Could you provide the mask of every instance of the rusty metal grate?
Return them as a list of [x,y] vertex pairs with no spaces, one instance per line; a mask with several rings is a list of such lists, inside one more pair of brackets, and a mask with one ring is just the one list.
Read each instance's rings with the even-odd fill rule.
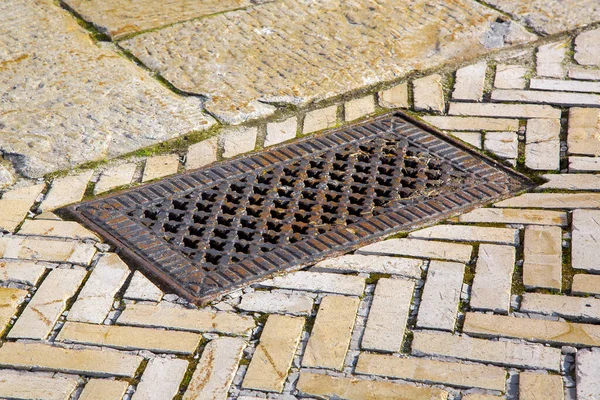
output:
[[163,284],[192,300],[201,302],[276,272],[309,264],[330,255],[346,251],[385,235],[436,220],[507,195],[528,185],[526,179],[427,128],[412,123],[405,117],[397,114],[380,117],[374,120],[204,169],[190,172],[103,198],[68,207],[65,211],[102,235],[122,253]]

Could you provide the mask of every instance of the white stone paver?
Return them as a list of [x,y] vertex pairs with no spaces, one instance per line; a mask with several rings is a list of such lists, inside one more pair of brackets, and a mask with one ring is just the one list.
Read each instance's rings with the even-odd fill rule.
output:
[[312,111],[307,113],[304,119],[303,128],[303,134],[306,134],[333,127],[337,124],[337,106],[333,105],[328,107]]
[[229,387],[233,379],[242,355],[243,350],[246,346],[245,340],[236,338],[222,337],[209,342],[203,352],[186,392],[183,397],[183,400],[199,400],[226,399]]
[[432,261],[427,272],[427,277],[421,300],[417,322],[417,327],[453,331],[455,326],[464,274],[465,265],[460,263],[456,263],[436,261]]
[[450,102],[448,115],[489,117],[518,118],[540,118],[557,119],[561,117],[561,110],[548,105],[526,104],[513,104],[491,103],[458,103]]
[[598,244],[600,240],[600,210],[575,210],[572,214],[572,238],[571,261],[572,267],[576,269],[582,269],[587,271],[600,272],[600,245]]
[[481,244],[479,247],[478,257],[476,265],[476,271],[472,287],[470,304],[471,308],[489,310],[498,312],[507,313],[510,308],[512,281],[516,258],[514,247],[509,246],[486,244]]
[[545,346],[540,344],[520,343],[504,341],[492,341],[448,334],[423,331],[414,332],[412,344],[412,353],[416,355],[442,356],[478,362],[488,363],[530,369],[544,369],[557,372],[560,370],[561,354],[560,349]]
[[370,255],[356,255],[346,255],[327,259],[316,264],[310,269],[313,271],[320,271],[344,273],[354,272],[373,273],[380,273],[398,275],[414,278],[420,278],[424,262],[422,260],[407,258]]
[[414,95],[414,106],[415,110],[434,111],[443,112],[445,108],[444,94],[443,89],[442,76],[438,74],[434,74],[413,81]]
[[139,384],[137,385],[136,390],[132,397],[132,400],[144,400],[148,399],[163,400],[170,400],[178,393],[179,387],[188,367],[188,361],[180,359],[156,358],[152,358],[149,362],[144,371]]
[[409,108],[408,89],[408,85],[406,81],[393,87],[379,92],[379,102],[380,106],[387,108]]
[[538,90],[559,91],[572,92],[595,93],[600,92],[600,82],[577,81],[573,80],[543,79],[537,79],[533,78],[530,83],[530,88]]
[[600,30],[596,29],[585,32],[579,34],[574,40],[575,50],[574,59],[581,65],[600,66],[600,47],[599,43],[600,39]]
[[479,132],[464,132],[452,131],[451,135],[477,148],[482,149],[482,134]]
[[25,299],[28,293],[26,290],[19,289],[15,288],[10,288],[0,287],[0,333],[5,329],[11,318],[16,312],[18,307]]
[[572,289],[572,294],[589,294],[600,295],[600,275],[582,274],[576,274],[573,276]]
[[583,68],[578,66],[574,66],[569,69],[568,77],[572,79],[587,80],[600,80],[600,70]]
[[501,158],[514,160],[518,157],[518,141],[516,132],[489,132],[485,134],[484,149],[491,152]]
[[558,375],[552,375],[539,373],[523,372],[519,376],[519,400],[539,400],[540,393],[544,393],[544,400],[564,400],[564,391],[562,378]]
[[64,262],[88,265],[96,251],[94,245],[90,243],[84,243],[72,241],[66,241],[32,238],[25,236],[5,236],[0,238],[0,257],[14,259],[56,262]]
[[567,216],[564,212],[544,210],[520,209],[508,209],[480,208],[459,216],[458,219],[460,222],[471,223],[495,223],[516,224],[539,225],[552,225],[567,226]]
[[507,228],[484,227],[463,225],[438,225],[415,231],[409,234],[409,238],[447,240],[473,242],[477,241],[504,244],[516,244],[518,241],[518,230]]
[[600,156],[600,113],[598,109],[576,108],[569,109],[569,117],[567,141],[569,154],[575,154],[595,156]]
[[373,96],[369,95],[364,97],[347,101],[344,106],[345,121],[353,121],[371,114],[375,113],[375,101]]
[[78,400],[118,400],[122,398],[126,391],[129,385],[128,382],[115,380],[91,378],[86,383]]
[[527,68],[519,65],[504,64],[500,64],[496,66],[496,72],[495,76],[494,85],[496,88],[507,89],[524,89],[526,85],[525,75],[529,72]]
[[496,207],[540,208],[557,209],[595,208],[600,208],[600,193],[528,193],[505,200],[493,205]]
[[559,226],[528,226],[525,231],[524,246],[523,281],[526,288],[543,288],[560,290],[562,285],[562,232]]
[[401,348],[404,337],[409,311],[414,289],[414,282],[402,279],[379,279],[376,287],[373,301],[369,313],[361,344],[362,348],[368,350],[394,352],[399,352]]
[[272,279],[260,282],[259,285],[266,287],[274,287],[284,289],[288,289],[312,291],[318,291],[359,296],[363,293],[365,285],[365,279],[357,276],[335,274],[298,271],[284,275],[275,277]]
[[254,328],[255,323],[252,318],[228,312],[216,312],[204,310],[182,309],[174,309],[169,307],[137,304],[133,304],[127,306],[120,316],[117,321],[119,324],[150,327],[160,327],[198,332],[218,332],[226,334],[239,335],[246,335]]
[[87,322],[99,324],[103,322],[111,309],[116,293],[119,291],[130,273],[128,266],[114,253],[111,253],[102,257],[98,262],[77,298],[70,311],[67,318],[71,321]]
[[450,116],[424,116],[422,119],[440,129],[462,131],[477,131],[481,130],[492,131],[518,131],[519,123],[517,119],[499,118],[477,117]]
[[265,141],[264,146],[266,147],[281,143],[295,138],[297,133],[298,127],[298,122],[297,117],[292,117],[280,122],[272,122],[267,124]]
[[570,106],[581,106],[585,105],[594,106],[600,106],[600,95],[587,93],[559,92],[534,90],[502,89],[496,89],[492,91],[491,100],[496,101],[534,103]]
[[188,149],[186,157],[185,166],[186,169],[196,169],[217,161],[218,142],[217,138],[213,137],[192,145]]
[[97,235],[76,222],[70,221],[38,220],[40,219],[32,220],[26,219],[18,230],[19,235],[28,235],[54,237],[58,237],[74,239],[89,239],[99,241],[101,240]]
[[358,254],[372,255],[407,256],[423,258],[429,258],[453,261],[467,262],[470,260],[472,252],[472,246],[468,245],[420,240],[416,239],[390,239],[360,248],[355,252]]
[[37,374],[22,372],[3,370],[0,376],[0,397],[7,399],[33,399],[56,400],[62,400],[69,399],[78,384],[77,380],[72,378],[54,377],[41,376]]
[[125,163],[127,164],[118,165],[111,167],[103,171],[94,187],[94,194],[97,195],[114,189],[132,183],[133,177],[138,166],[134,163]]
[[307,344],[302,362],[302,366],[307,367],[317,367],[341,370],[342,369],[348,347],[350,343],[352,330],[354,325],[359,304],[359,300],[356,298],[339,296],[325,296],[321,302],[314,325],[312,329],[311,335]]
[[167,154],[165,155],[160,155],[148,158],[145,164],[142,178],[142,182],[145,182],[160,178],[177,173],[179,166],[179,154]]
[[36,185],[10,190],[4,193],[0,201],[0,231],[1,229],[13,232],[23,220],[44,188],[44,185]]
[[47,268],[43,265],[34,263],[36,262],[27,261],[5,260],[0,260],[0,281],[15,282],[35,286]]
[[481,101],[483,95],[487,66],[487,62],[479,62],[479,63],[458,69],[456,72],[456,78],[452,95],[453,99],[468,100]]
[[576,368],[577,398],[579,400],[594,400],[600,397],[600,349],[594,348],[596,349],[583,349],[578,351],[576,355]]
[[57,178],[52,181],[50,189],[46,195],[39,208],[44,211],[51,211],[66,205],[80,201],[84,195],[89,182],[92,177],[94,171],[90,169],[82,172],[60,178]]
[[527,125],[525,151],[525,166],[534,170],[558,170],[560,167],[560,120],[556,119],[529,119]]
[[579,319],[596,322],[600,320],[600,299],[586,298],[556,295],[552,294],[534,293],[524,293],[522,300],[520,310],[524,312],[538,313],[548,315],[557,315],[567,319]]
[[93,376],[106,376],[133,377],[143,358],[138,356],[111,350],[81,349],[68,349],[47,344],[37,343],[7,342],[0,348],[0,366],[26,369],[49,370]]
[[75,294],[86,275],[86,271],[79,269],[55,269],[48,274],[19,318],[12,328],[9,333],[10,338],[44,339],[50,333],[65,307],[68,300]]
[[582,157],[571,156],[569,159],[569,172],[591,172],[600,171],[600,157]]
[[140,300],[153,301],[157,302],[161,300],[163,296],[163,292],[140,272],[139,271],[135,271],[127,289],[123,296],[123,297],[127,299]]
[[536,69],[539,76],[560,78],[564,77],[565,73],[564,68],[562,64],[568,48],[568,43],[562,41],[560,42],[556,42],[541,46],[537,49],[536,60]]
[[275,315],[270,315],[261,334],[259,343],[246,372],[242,385],[244,388],[274,392],[282,392],[290,368],[300,340],[305,322],[304,318]]
[[226,131],[220,136],[219,140],[223,148],[223,157],[228,158],[236,156],[240,154],[249,152],[255,149],[258,132],[258,128],[254,127],[241,127]]
[[291,294],[276,292],[268,292],[258,291],[246,294],[242,297],[241,301],[237,306],[238,309],[246,311],[258,312],[274,314],[310,315],[313,307],[313,300],[311,297],[299,294]]
[[596,174],[548,174],[543,176],[543,178],[549,181],[538,187],[541,189],[550,189],[573,190],[581,190],[600,191],[600,175]]

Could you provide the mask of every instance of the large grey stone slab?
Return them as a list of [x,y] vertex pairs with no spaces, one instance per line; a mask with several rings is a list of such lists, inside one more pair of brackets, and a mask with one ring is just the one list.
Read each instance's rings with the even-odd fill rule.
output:
[[38,177],[55,170],[64,169],[86,162],[119,155],[194,131],[204,130],[214,124],[214,120],[203,114],[201,99],[193,97],[182,97],[167,89],[145,71],[117,53],[107,45],[97,45],[92,42],[86,30],[79,26],[74,18],[50,0],[31,1],[15,0],[0,2],[0,14],[2,61],[0,88],[2,95],[2,131],[0,149],[5,158],[13,162],[18,172],[30,177]]
[[600,20],[600,4],[595,0],[532,0],[528,1],[518,0],[488,0],[487,3],[507,13],[531,27],[538,32],[546,34],[555,34],[560,32],[577,28]]
[[[360,0],[345,2],[331,0],[317,1],[294,0],[269,3],[243,10],[187,22],[156,31],[145,33],[119,43],[152,69],[158,72],[177,88],[186,92],[205,95],[210,99],[205,103],[208,110],[224,122],[235,123],[272,114],[276,105],[285,104],[303,105],[335,96],[370,85],[399,78],[416,69],[426,69],[448,62],[466,60],[488,52],[490,48],[500,48],[533,40],[535,36],[525,31],[519,24],[495,22],[502,15],[473,1],[455,0],[441,3],[422,0],[409,2]],[[221,40],[215,40],[216,33]]]

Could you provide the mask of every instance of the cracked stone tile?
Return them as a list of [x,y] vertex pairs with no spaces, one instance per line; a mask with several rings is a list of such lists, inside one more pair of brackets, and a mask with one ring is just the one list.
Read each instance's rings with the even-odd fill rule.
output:
[[94,195],[100,194],[109,191],[118,187],[127,185],[131,183],[137,167],[136,163],[126,163],[128,164],[117,165],[109,168],[102,172],[98,181],[94,187]]
[[365,285],[365,279],[358,276],[345,275],[329,273],[297,271],[282,276],[278,276],[261,282],[257,284],[264,287],[275,287],[285,289],[290,289],[334,293],[358,296],[363,293]]
[[536,68],[538,76],[559,78],[563,78],[565,74],[563,63],[567,53],[568,43],[564,41],[552,43],[538,47],[536,57]]
[[556,226],[528,226],[525,230],[524,244],[523,283],[527,288],[539,288],[554,289],[560,291],[562,284],[562,232],[560,227]]
[[275,292],[268,292],[260,291],[243,295],[241,301],[236,307],[241,310],[248,311],[265,313],[269,314],[278,313],[297,315],[310,315],[313,307],[313,298],[299,294],[290,294]]
[[133,395],[131,400],[138,400],[155,399],[159,400],[166,399],[171,399],[178,394],[180,385],[188,367],[188,361],[180,359],[152,358],[149,362]]
[[518,140],[516,132],[488,132],[485,136],[484,149],[493,153],[500,158],[509,159],[516,159],[518,156]]
[[[537,225],[553,225],[566,226],[568,223],[566,213],[557,211],[526,209],[518,209],[480,208],[459,216],[458,221],[466,223],[495,223],[514,224]],[[550,175],[554,177],[559,175]]]
[[468,100],[481,101],[483,96],[484,87],[487,68],[487,62],[479,62],[479,63],[458,69],[456,72],[456,78],[452,95],[453,99]]
[[149,280],[139,271],[135,271],[130,283],[123,297],[127,299],[152,301],[159,302],[162,298],[164,294],[160,289]]
[[471,308],[476,309],[483,309],[497,312],[506,313],[510,310],[511,292],[516,259],[515,248],[510,246],[487,244],[481,244],[479,248],[475,274],[472,286],[470,304]]
[[221,134],[219,139],[223,147],[223,158],[229,158],[247,152],[253,151],[256,145],[258,130],[256,127],[240,127],[242,128],[233,129]]
[[[276,109],[269,104],[290,104],[302,106],[364,87],[365,83],[374,84],[398,78],[417,68],[421,71],[444,63],[485,54],[490,48],[507,47],[536,39],[517,24],[495,22],[501,15],[479,4],[460,0],[429,6],[424,0],[418,0],[413,4],[377,3],[361,0],[353,3],[328,1],[324,2],[272,2],[242,11],[230,12],[186,22],[119,42],[123,47],[182,91],[208,96],[204,107],[224,123],[235,124],[272,114]],[[444,29],[435,33],[430,29],[441,20],[446,21]],[[214,41],[214,31],[230,39],[225,43]],[[239,69],[238,54],[244,54],[244,69]],[[295,29],[288,29],[292,22]]]
[[482,147],[482,134],[479,132],[459,132],[455,131],[450,133],[453,136],[479,149],[483,148]]
[[11,186],[15,181],[14,175],[3,165],[0,164],[0,189],[3,189]]
[[600,397],[600,351],[597,349],[582,349],[577,352],[576,356],[576,365],[577,399],[580,400],[592,400]]
[[38,197],[44,188],[45,185],[42,184],[15,189],[5,192],[0,200],[0,229],[13,232],[24,219]]
[[438,74],[434,74],[413,81],[414,105],[414,110],[427,111],[443,112],[445,108],[445,103],[442,76]]
[[51,211],[60,207],[80,201],[83,197],[89,182],[94,172],[93,170],[88,170],[77,174],[69,175],[65,177],[54,179],[48,192],[39,207],[40,210],[45,211]]
[[24,301],[28,293],[26,290],[11,288],[0,287],[0,334],[4,330],[17,310],[18,306]]
[[0,379],[0,397],[7,398],[57,400],[64,400],[69,398],[78,385],[77,380],[72,378],[52,377],[47,377],[32,373],[3,370]]
[[100,239],[97,235],[76,222],[71,221],[43,220],[28,220],[30,219],[24,221],[18,231],[18,234],[23,235],[30,235],[52,237],[57,237],[75,239],[81,240],[86,239],[91,239],[96,241],[100,241]]
[[558,170],[560,167],[560,119],[529,119],[527,123],[525,151],[525,166],[534,170]]
[[46,266],[29,261],[4,260],[0,260],[0,281],[15,282],[21,283],[33,286],[36,285],[46,269]]
[[102,399],[111,400],[117,400],[123,397],[129,385],[129,382],[122,381],[103,379],[94,379],[89,380],[86,384],[78,400],[98,400]]
[[217,137],[213,137],[192,145],[188,148],[188,152],[186,156],[185,169],[196,169],[217,161],[218,141]]
[[33,238],[25,236],[5,236],[0,238],[0,257],[15,259],[57,262],[66,262],[70,263],[88,265],[96,252],[94,245],[90,243],[84,243],[72,241],[65,241]]
[[580,269],[592,272],[600,272],[600,246],[597,244],[600,239],[600,210],[574,210],[572,214],[572,240],[571,259],[572,267],[576,269]]
[[344,108],[345,121],[353,121],[371,114],[375,113],[375,100],[372,94],[364,97],[350,100],[345,103]]
[[142,182],[145,182],[160,178],[177,173],[179,166],[179,154],[168,154],[166,155],[161,155],[148,158],[144,167]]
[[540,189],[550,189],[573,190],[575,191],[580,190],[600,191],[600,175],[594,174],[547,174],[542,176],[547,182],[537,188]]

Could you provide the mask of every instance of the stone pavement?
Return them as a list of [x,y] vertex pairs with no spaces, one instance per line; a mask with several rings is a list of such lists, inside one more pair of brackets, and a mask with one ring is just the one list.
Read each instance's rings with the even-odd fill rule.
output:
[[[358,93],[234,128],[226,127],[213,138],[176,150],[121,159],[38,180],[21,179],[2,193],[0,204],[0,398],[87,399],[293,399],[297,398],[497,400],[501,399],[600,400],[600,114],[600,30],[593,29],[557,36],[453,66],[430,70],[379,86],[366,82]],[[540,185],[532,191],[453,218],[438,225],[379,242],[295,272],[267,279],[200,308],[162,290],[129,267],[91,232],[76,223],[61,220],[51,211],[80,199],[193,168],[394,108],[408,109],[427,122],[530,175]],[[88,151],[103,157],[136,147],[128,124],[156,124],[154,143],[189,129],[186,124],[217,123],[203,113],[159,114],[188,105],[197,112],[198,98],[176,95],[105,45],[92,44],[67,13],[49,2],[21,3],[0,4],[12,33],[3,38],[9,59],[20,64],[0,63],[1,77],[21,75],[30,85],[21,86],[9,78],[5,98],[25,98],[37,113],[61,108],[63,122],[29,117],[24,108],[3,114],[2,133],[11,146],[28,147],[32,176],[56,168],[56,155],[46,155],[38,136],[53,137],[67,149],[78,143],[89,147],[68,150],[74,160]],[[593,3],[582,13],[560,7],[563,2],[498,3],[499,8],[543,34],[576,28],[597,19]],[[87,2],[68,1],[70,6],[115,38],[154,28],[143,14],[136,24],[111,12],[86,13]],[[178,15],[168,3],[153,11],[165,20],[199,18],[164,29],[191,29],[209,13],[241,8],[284,7],[281,2],[265,3],[206,2],[191,15]],[[36,18],[54,28],[30,33],[31,40],[15,41],[21,34],[18,26]],[[43,32],[55,61],[23,50]],[[108,84],[106,91],[92,97],[83,87],[58,78],[71,74],[89,79],[89,91]],[[51,86],[29,81],[31,67],[58,80]],[[59,85],[79,92],[71,104],[61,103]],[[126,44],[164,35],[161,28],[126,39]],[[51,46],[78,46],[73,34],[88,46],[65,55]],[[39,123],[39,133],[18,136],[17,127]],[[95,69],[80,59],[89,53],[93,62],[110,62],[110,68]],[[81,116],[94,107],[103,111],[81,126]],[[126,76],[144,77],[124,90]],[[83,141],[73,132],[90,132]],[[60,159],[66,166],[83,162]],[[228,11],[214,18],[234,17]],[[4,175],[9,186],[11,166]],[[448,54],[438,60],[456,61]],[[12,107],[25,102],[2,102]]]

